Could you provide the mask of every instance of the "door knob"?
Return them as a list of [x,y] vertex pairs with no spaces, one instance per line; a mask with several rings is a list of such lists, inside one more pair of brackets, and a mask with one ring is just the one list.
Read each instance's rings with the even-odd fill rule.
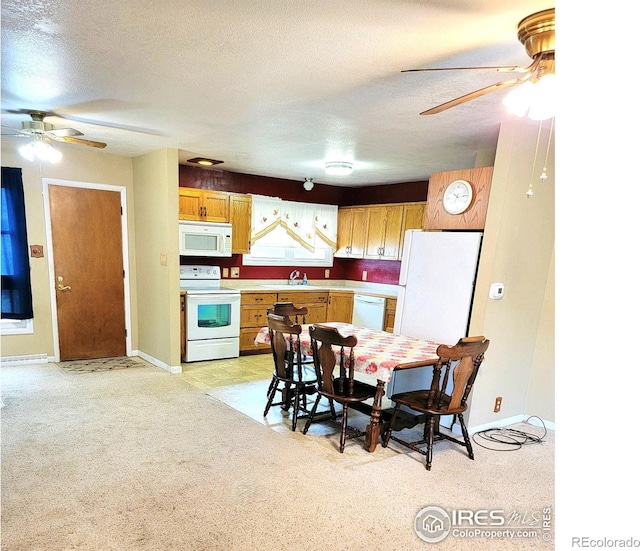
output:
[[62,283],[64,280],[65,279],[61,276],[58,276],[57,279],[58,283],[57,288],[59,291],[67,291],[71,290],[71,287]]

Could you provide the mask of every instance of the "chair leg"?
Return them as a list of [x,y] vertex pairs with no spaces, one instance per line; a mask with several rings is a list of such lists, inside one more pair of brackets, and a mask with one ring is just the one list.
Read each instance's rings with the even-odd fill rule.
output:
[[435,424],[438,418],[434,416],[428,416],[426,423],[428,426],[428,430],[426,426],[425,427],[426,437],[427,443],[426,458],[426,462],[425,466],[427,470],[431,470],[433,450],[434,438]]
[[340,453],[343,453],[345,447],[348,418],[348,409],[349,409],[347,404],[343,404],[342,421],[340,439]]
[[329,404],[331,413],[331,417],[334,422],[337,418],[337,414],[335,408],[334,400],[331,398],[329,400]]
[[388,445],[391,436],[392,430],[393,425],[394,425],[399,407],[399,403],[396,403],[387,429],[383,435],[382,446],[386,448]]
[[300,387],[296,385],[294,388],[294,401],[293,410],[292,427],[292,431],[296,431],[297,419],[300,406]]
[[317,398],[308,417],[303,430],[303,434],[306,434],[310,426],[317,409],[319,403],[321,398],[321,394],[318,394]]
[[469,458],[474,461],[474,456],[470,438],[469,437],[466,425],[463,418],[463,414],[458,414],[458,419],[460,423],[461,429],[465,443]]
[[267,395],[268,397],[271,393],[274,386],[277,386],[277,378],[274,376],[273,376],[267,391]]
[[275,384],[273,380],[270,386],[270,388],[267,403],[264,411],[263,416],[266,417],[273,401],[275,394],[277,390],[277,379],[275,379]]

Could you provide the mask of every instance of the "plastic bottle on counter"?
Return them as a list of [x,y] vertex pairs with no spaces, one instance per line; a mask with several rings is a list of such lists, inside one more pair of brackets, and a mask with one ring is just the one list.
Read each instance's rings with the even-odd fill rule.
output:
[[308,281],[306,273],[304,273],[302,283],[302,285],[308,285]]

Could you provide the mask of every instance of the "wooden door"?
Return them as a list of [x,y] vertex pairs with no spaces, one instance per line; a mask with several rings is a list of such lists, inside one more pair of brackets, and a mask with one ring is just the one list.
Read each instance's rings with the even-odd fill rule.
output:
[[126,355],[126,335],[121,208],[120,192],[73,187],[50,185],[49,192],[53,253],[55,269],[56,299],[60,355],[61,360],[85,359],[122,356]]

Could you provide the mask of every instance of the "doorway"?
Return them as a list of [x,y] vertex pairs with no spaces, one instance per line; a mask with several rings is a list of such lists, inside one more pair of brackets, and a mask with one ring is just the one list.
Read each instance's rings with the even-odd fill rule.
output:
[[59,361],[123,356],[131,354],[127,240],[126,211],[126,191],[124,187],[44,179],[44,190],[48,245],[55,361]]

